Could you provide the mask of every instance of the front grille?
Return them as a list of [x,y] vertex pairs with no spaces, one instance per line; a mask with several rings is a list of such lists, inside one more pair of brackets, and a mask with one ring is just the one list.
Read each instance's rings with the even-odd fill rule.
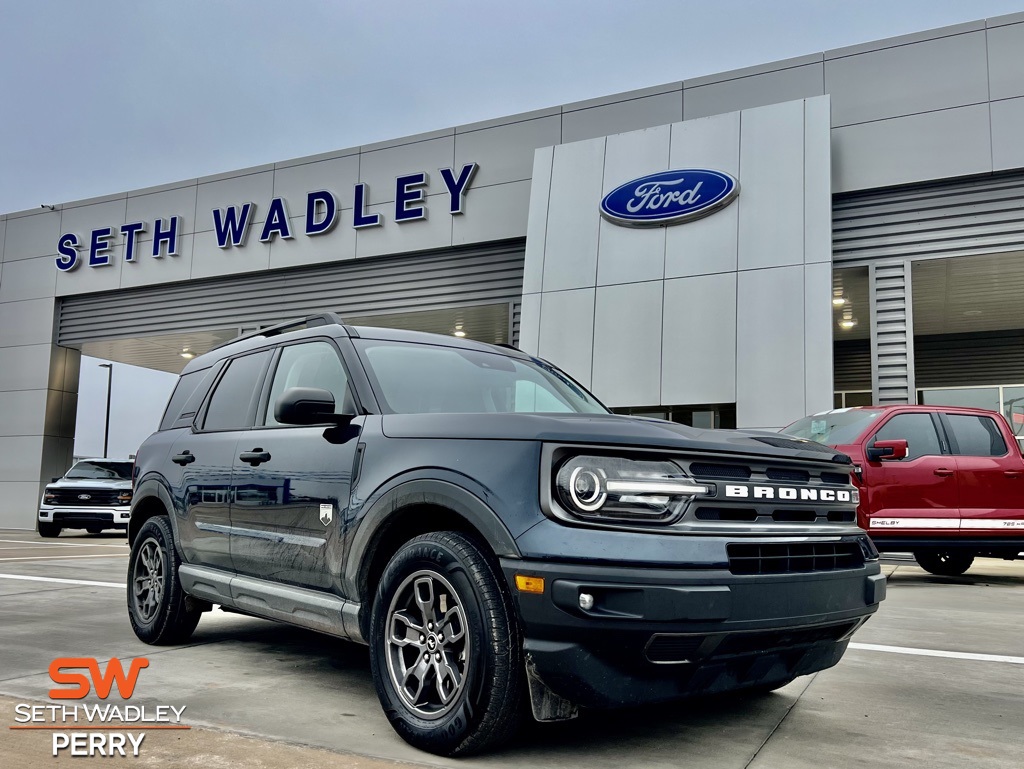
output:
[[856,513],[852,510],[821,511],[813,509],[776,510],[760,512],[752,508],[712,507],[699,507],[693,515],[697,520],[708,521],[757,523],[853,523],[856,519]]
[[698,520],[713,521],[756,522],[758,515],[757,511],[753,509],[743,508],[718,508],[702,507],[697,509],[695,516]]
[[690,472],[694,477],[704,479],[729,479],[746,480],[751,477],[751,471],[749,467],[738,465],[715,464],[709,463],[692,463],[690,466]]
[[823,572],[858,568],[864,566],[864,555],[857,542],[815,542],[811,543],[732,543],[727,546],[730,573],[737,575],[758,575]]
[[[117,490],[99,489],[60,489],[47,492],[54,494],[57,498],[52,502],[47,503],[62,506],[88,507],[96,506],[116,506],[118,502],[117,497],[121,493]],[[82,495],[89,498],[81,500]]]
[[807,471],[777,468],[767,468],[766,473],[767,477],[771,480],[788,482],[807,483],[810,481],[810,475]]
[[823,483],[837,485],[846,485],[850,483],[850,479],[849,475],[840,473],[832,473],[827,471],[821,473],[821,480]]

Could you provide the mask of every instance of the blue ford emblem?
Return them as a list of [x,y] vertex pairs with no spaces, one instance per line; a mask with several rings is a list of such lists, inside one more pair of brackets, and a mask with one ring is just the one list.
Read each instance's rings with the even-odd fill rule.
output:
[[638,227],[681,223],[706,216],[728,205],[739,193],[739,185],[736,179],[724,172],[702,169],[682,169],[655,173],[632,180],[618,187],[605,196],[601,204],[602,215],[615,224]]

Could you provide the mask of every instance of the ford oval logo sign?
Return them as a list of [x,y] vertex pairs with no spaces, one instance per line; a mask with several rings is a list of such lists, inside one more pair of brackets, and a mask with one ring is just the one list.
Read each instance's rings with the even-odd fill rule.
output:
[[615,224],[635,227],[677,224],[703,217],[724,208],[738,195],[739,185],[736,179],[724,172],[702,169],[683,169],[655,173],[632,180],[618,187],[603,198],[601,205],[601,214]]

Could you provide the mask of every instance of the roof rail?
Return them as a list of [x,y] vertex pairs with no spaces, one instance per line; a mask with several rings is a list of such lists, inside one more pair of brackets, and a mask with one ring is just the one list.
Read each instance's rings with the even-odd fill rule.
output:
[[260,329],[254,332],[239,336],[210,349],[210,352],[248,339],[259,337],[270,337],[302,328],[311,328],[328,325],[344,325],[342,318],[334,312],[325,312],[289,321]]

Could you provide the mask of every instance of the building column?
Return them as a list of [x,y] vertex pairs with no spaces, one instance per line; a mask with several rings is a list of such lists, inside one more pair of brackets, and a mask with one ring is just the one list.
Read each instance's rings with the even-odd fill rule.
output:
[[911,267],[911,261],[895,262],[869,265],[869,276],[871,319],[871,357],[873,402],[880,405],[916,403]]

